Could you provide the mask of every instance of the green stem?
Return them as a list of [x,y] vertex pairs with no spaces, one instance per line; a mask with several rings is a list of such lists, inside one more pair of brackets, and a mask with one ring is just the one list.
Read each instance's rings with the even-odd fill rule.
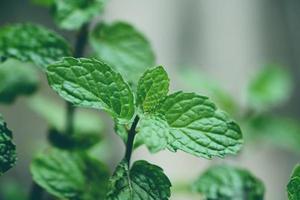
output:
[[136,128],[139,121],[139,116],[138,118],[137,114],[133,122],[129,131],[128,132],[128,137],[126,145],[126,149],[125,158],[127,161],[129,166],[130,164],[130,162],[133,149],[134,140],[136,133]]

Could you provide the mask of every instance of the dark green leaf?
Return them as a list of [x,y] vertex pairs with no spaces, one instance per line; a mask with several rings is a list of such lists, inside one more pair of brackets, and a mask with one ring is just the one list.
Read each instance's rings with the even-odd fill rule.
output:
[[74,133],[70,135],[71,134],[64,134],[66,130],[66,110],[64,105],[61,105],[54,101],[46,97],[39,95],[35,95],[34,97],[29,99],[29,106],[37,113],[46,120],[49,125],[53,130],[50,135],[51,141],[60,141],[63,145],[69,144],[69,147],[83,148],[83,147],[87,148],[92,146],[99,142],[101,139],[104,127],[103,123],[98,115],[92,112],[88,112],[87,110],[77,109],[74,115]]
[[160,167],[153,165],[145,161],[136,161],[130,170],[128,168],[128,164],[126,161],[122,161],[117,168],[113,176],[111,177],[109,185],[109,191],[107,195],[107,200],[168,200],[170,196],[170,190],[171,184],[168,178]]
[[49,64],[61,59],[61,57],[71,55],[70,48],[64,39],[53,32],[48,30],[41,26],[30,24],[18,24],[14,25],[10,25],[0,28],[0,61],[6,58],[14,58],[24,62],[30,61],[43,68],[45,68]]
[[36,70],[27,64],[23,63],[13,60],[9,60],[4,63],[0,65],[0,102],[7,103],[12,103],[19,96],[25,95],[29,95],[35,92],[38,86],[39,80]]
[[197,181],[193,185],[194,190],[202,194],[205,199],[214,200],[263,200],[265,191],[263,183],[246,170],[228,166],[216,166],[212,167],[202,174]]
[[223,112],[216,107],[214,103],[210,101],[207,97],[198,95],[194,93],[187,93],[179,92],[166,96],[168,91],[169,81],[166,73],[161,66],[147,70],[138,83],[138,105],[142,104],[144,113],[140,113],[140,121],[138,126],[137,143],[144,143],[151,152],[157,152],[167,147],[171,151],[181,150],[194,155],[209,158],[216,156],[222,157],[228,154],[236,154],[240,150],[242,142],[242,134],[238,125]]
[[74,152],[52,149],[36,157],[33,161],[31,167],[31,171],[34,181],[51,194],[59,198],[63,198],[75,200],[85,200],[104,199],[106,192],[106,187],[108,179],[108,171],[105,166],[101,163],[84,155]]
[[12,141],[12,132],[8,129],[6,124],[1,114],[0,115],[0,176],[11,168],[15,165],[17,159],[16,154],[16,149],[15,145]]
[[86,59],[64,58],[63,60],[51,65],[47,69],[47,75],[50,86],[62,97],[75,105],[83,107],[100,109],[106,111],[116,118],[122,121],[127,121],[131,119],[134,113],[134,98],[130,88],[127,83],[123,80],[122,76],[111,69],[109,66],[102,62],[94,59]]
[[119,22],[111,24],[99,24],[93,31],[91,35],[90,40],[91,44],[95,51],[97,56],[117,69],[131,83],[137,84],[137,81],[143,72],[149,67],[153,67],[155,63],[155,57],[150,44],[146,38],[142,34],[129,24],[122,22]]
[[300,198],[300,165],[298,164],[294,169],[291,176],[290,180],[287,186],[288,198],[290,200],[299,200]]
[[54,0],[54,6],[53,13],[56,21],[61,28],[72,30],[74,29],[78,29],[84,24],[90,21],[96,16],[100,14],[103,8],[106,1],[107,0]]
[[146,71],[140,79],[138,83],[137,92],[137,105],[140,106],[145,113],[151,112],[155,112],[167,95],[169,90],[169,80],[168,75],[164,69],[163,67],[159,66],[160,67],[151,68]]
[[291,76],[285,68],[277,66],[267,66],[261,70],[253,80],[251,80],[248,90],[248,102],[251,107],[255,109],[263,109],[268,108],[272,106],[275,106],[284,102],[290,97],[292,89],[292,83]]

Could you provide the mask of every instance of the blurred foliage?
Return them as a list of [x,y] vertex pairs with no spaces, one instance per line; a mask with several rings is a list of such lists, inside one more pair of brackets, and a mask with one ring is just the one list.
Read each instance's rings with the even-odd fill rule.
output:
[[26,191],[22,185],[19,182],[11,180],[7,180],[3,182],[1,182],[0,187],[0,199],[7,200],[28,200]]
[[8,60],[0,65],[0,103],[13,103],[16,98],[23,95],[29,95],[33,93],[37,90],[39,82],[39,78],[37,72],[30,64],[14,60]]
[[290,180],[287,186],[288,199],[291,200],[299,200],[300,198],[300,165],[298,164],[297,164],[294,169],[291,175]]

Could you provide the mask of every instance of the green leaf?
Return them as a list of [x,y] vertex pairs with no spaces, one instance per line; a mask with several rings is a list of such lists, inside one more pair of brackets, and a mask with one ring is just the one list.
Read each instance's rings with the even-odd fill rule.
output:
[[18,97],[24,95],[30,95],[36,91],[38,86],[39,80],[38,74],[37,71],[27,64],[22,63],[15,60],[9,60],[4,63],[0,65],[0,102],[7,103],[12,103]]
[[290,200],[299,200],[300,198],[300,164],[296,165],[293,171],[289,182],[287,186],[288,198]]
[[202,174],[198,179],[193,185],[193,189],[198,192],[202,194],[205,199],[214,200],[263,200],[265,191],[263,183],[246,170],[234,167],[221,165],[223,166],[216,166],[212,167]]
[[273,106],[276,106],[286,101],[290,97],[292,89],[292,79],[290,73],[285,68],[277,66],[267,66],[260,71],[254,79],[250,82],[248,90],[248,102],[251,107],[255,109],[262,109],[269,108]]
[[252,142],[256,144],[259,142],[263,142],[265,144],[270,144],[274,146],[282,148],[289,151],[294,152],[298,154],[300,150],[300,126],[298,120],[293,119],[281,116],[271,116],[263,115],[261,116],[257,116],[247,120],[244,129],[245,127],[245,132],[249,139],[252,139]]
[[138,134],[136,135],[135,144],[136,148],[139,145],[144,144],[147,146],[151,153],[155,153],[166,148],[168,145],[170,135],[169,132],[169,126],[167,122],[164,118],[165,117],[160,115],[156,114],[158,115],[146,115],[142,116],[138,124]]
[[149,42],[140,32],[130,25],[126,23],[122,22],[118,22],[111,24],[99,24],[93,31],[90,38],[91,45],[99,58],[114,67],[124,75],[129,82],[136,85],[138,80],[143,72],[149,67],[153,67],[155,64],[155,57],[153,51]]
[[14,166],[16,162],[17,158],[16,153],[16,149],[15,145],[12,141],[12,132],[8,129],[6,124],[1,114],[0,115],[0,176]]
[[54,4],[54,0],[31,0],[32,3],[40,6],[49,7],[53,5]]
[[169,142],[169,149],[175,151],[178,149],[194,155],[209,158],[215,156],[222,157],[228,154],[236,154],[240,150],[242,142],[242,134],[238,125],[223,112],[217,109],[215,105],[206,97],[198,95],[194,93],[188,93],[178,92],[168,96],[161,109],[160,113],[164,115],[169,125],[170,129],[169,133],[171,138]]
[[9,58],[14,58],[24,62],[30,61],[43,68],[43,69],[49,64],[61,59],[61,57],[71,55],[70,47],[69,46],[64,39],[55,33],[41,26],[25,23],[27,24],[18,24],[5,26],[0,29],[0,61]]
[[163,67],[159,66],[160,67],[151,68],[146,71],[140,79],[138,83],[137,92],[137,105],[142,107],[143,112],[146,113],[151,112],[155,112],[167,95],[169,90],[169,80],[168,75],[166,72]]
[[88,200],[101,199],[105,197],[108,178],[108,169],[100,162],[90,158],[85,155],[74,152],[57,150],[58,149],[52,149],[37,156],[33,161],[31,165],[31,171],[34,181],[51,194],[59,198],[68,199]]
[[114,117],[123,121],[127,121],[131,119],[134,113],[134,98],[130,88],[127,83],[123,80],[122,76],[111,69],[109,66],[102,62],[94,59],[85,59],[65,58],[61,61],[50,65],[47,69],[47,75],[50,86],[62,97],[75,105],[83,107],[99,109],[104,110],[111,114]]
[[65,105],[62,105],[52,100],[51,98],[40,95],[36,95],[29,99],[28,103],[31,109],[32,109],[44,119],[49,125],[53,129],[50,133],[50,140],[58,145],[56,141],[62,143],[61,147],[80,148],[88,148],[98,143],[101,139],[104,128],[104,125],[100,118],[97,114],[81,109],[77,109],[74,115],[74,133],[70,135],[71,134],[64,134],[66,130],[66,114],[67,116]]
[[91,21],[94,17],[100,14],[103,9],[106,0],[54,0],[54,5],[53,12],[55,20],[60,27],[66,29],[71,30],[78,29],[84,24]]
[[126,161],[122,161],[117,168],[114,174],[111,178],[109,182],[109,191],[107,195],[107,200],[142,200],[168,200],[170,196],[170,190],[171,184],[168,178],[160,167],[153,165],[145,161],[136,161],[130,170],[128,168],[128,164]]

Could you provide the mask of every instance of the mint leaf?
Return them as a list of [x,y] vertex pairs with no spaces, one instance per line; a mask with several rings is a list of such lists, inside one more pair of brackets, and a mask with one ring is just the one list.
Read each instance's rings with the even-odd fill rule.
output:
[[299,200],[300,198],[300,165],[298,164],[297,164],[294,169],[291,176],[290,180],[287,186],[288,198],[290,200]]
[[10,25],[0,28],[0,61],[8,58],[14,58],[24,62],[30,61],[43,68],[44,68],[49,64],[60,59],[62,57],[71,55],[70,48],[64,39],[53,32],[41,26],[25,23],[27,24],[22,24]]
[[70,135],[71,134],[65,134],[66,128],[66,112],[65,105],[62,105],[51,99],[51,98],[40,95],[36,95],[28,100],[29,107],[43,118],[48,124],[52,129],[50,136],[50,139],[59,140],[61,144],[65,147],[88,148],[93,146],[99,142],[102,137],[101,133],[103,133],[104,125],[99,116],[96,114],[83,109],[77,109],[74,115],[74,133]]
[[126,161],[122,161],[117,168],[114,174],[111,178],[109,182],[109,191],[107,194],[107,200],[121,200],[125,199],[136,200],[165,200],[169,199],[170,195],[170,190],[171,184],[168,178],[160,167],[153,165],[145,161],[136,161],[130,170],[128,168],[128,164]]
[[15,165],[17,159],[16,156],[16,149],[15,145],[12,141],[12,132],[8,129],[6,124],[1,114],[0,115],[0,176],[11,168]]
[[131,83],[136,84],[141,74],[149,67],[153,67],[155,63],[155,57],[153,51],[149,42],[141,33],[132,26],[124,22],[117,22],[112,24],[99,24],[93,31],[90,38],[91,45],[99,58],[114,67]]
[[54,5],[53,12],[55,20],[60,27],[66,29],[71,30],[78,29],[84,24],[90,21],[101,12],[103,8],[106,1],[107,0],[54,0]]
[[131,119],[134,113],[134,98],[130,88],[119,73],[117,73],[104,63],[95,59],[86,59],[64,58],[63,60],[48,66],[47,71],[48,82],[53,89],[62,97],[75,105],[83,107],[99,109],[104,110],[111,114],[114,117],[123,121],[127,121]]
[[290,97],[292,89],[292,79],[290,73],[285,68],[277,66],[267,66],[260,71],[254,79],[250,82],[248,90],[248,99],[249,105],[253,108],[258,110],[273,107],[271,106],[276,106],[286,101]]
[[169,89],[169,80],[168,75],[164,69],[163,67],[159,66],[160,67],[151,68],[146,71],[140,79],[138,83],[137,92],[137,105],[142,107],[143,112],[147,113],[148,112],[153,112],[158,108],[161,103],[166,97],[168,93]]
[[59,198],[68,199],[88,200],[101,199],[105,197],[108,178],[108,171],[104,165],[98,161],[90,158],[85,155],[74,152],[57,150],[58,149],[52,149],[37,156],[33,161],[31,165],[31,171],[34,181],[51,194]]
[[175,151],[179,149],[188,153],[206,158],[210,158],[214,156],[222,157],[228,154],[235,154],[240,150],[242,142],[242,134],[238,125],[233,121],[223,112],[217,109],[215,105],[206,97],[198,95],[194,93],[188,93],[178,92],[168,96],[159,111],[165,118],[169,126],[169,135],[168,147],[171,151]]
[[234,167],[228,166],[215,166],[210,168],[199,177],[197,181],[193,185],[193,189],[198,192],[202,194],[205,199],[216,200],[222,199],[223,200],[263,200],[265,191],[263,183],[246,170]]
[[156,115],[145,115],[141,117],[141,118],[138,125],[138,133],[136,136],[135,144],[140,144],[144,143],[147,146],[151,153],[155,153],[166,148],[168,145],[170,135],[169,132],[169,126],[167,122],[164,118],[164,116]]
[[7,103],[12,103],[19,96],[26,95],[30,95],[36,91],[38,86],[39,81],[39,77],[38,76],[37,71],[27,64],[23,63],[13,60],[9,60],[4,63],[0,65],[0,102]]

